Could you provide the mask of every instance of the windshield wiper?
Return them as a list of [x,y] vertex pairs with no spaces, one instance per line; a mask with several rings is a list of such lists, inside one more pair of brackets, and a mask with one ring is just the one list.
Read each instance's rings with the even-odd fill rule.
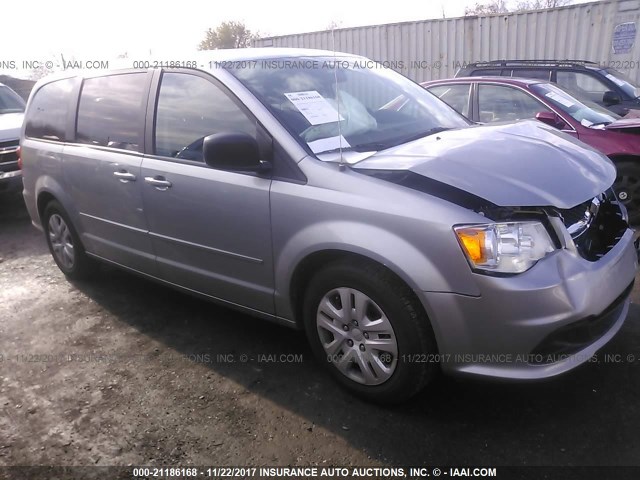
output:
[[379,151],[416,140],[451,129],[448,127],[436,127],[428,130],[413,134],[386,142],[377,142],[363,143],[347,147],[332,149],[316,153],[316,155],[333,153],[337,153],[341,151],[353,151],[358,152]]
[[350,146],[346,146],[340,148],[340,147],[327,150],[315,153],[315,155],[327,154],[344,152],[349,151],[355,151],[355,148]]
[[355,145],[353,148],[360,152],[374,150],[383,150],[419,139],[445,131],[453,129],[449,127],[436,127],[428,130],[406,136],[405,137],[397,138],[387,142],[375,142]]

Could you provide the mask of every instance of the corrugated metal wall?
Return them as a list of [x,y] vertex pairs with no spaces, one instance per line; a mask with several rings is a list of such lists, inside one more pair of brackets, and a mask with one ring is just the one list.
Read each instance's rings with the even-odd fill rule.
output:
[[333,49],[340,51],[362,55],[380,61],[393,62],[391,66],[417,81],[451,77],[464,62],[504,59],[581,59],[611,64],[640,82],[640,39],[636,38],[630,53],[613,53],[612,42],[615,25],[633,21],[640,31],[640,0],[608,0],[555,9],[504,15],[431,20],[343,29],[284,36],[260,39],[255,42],[255,46],[295,47]]

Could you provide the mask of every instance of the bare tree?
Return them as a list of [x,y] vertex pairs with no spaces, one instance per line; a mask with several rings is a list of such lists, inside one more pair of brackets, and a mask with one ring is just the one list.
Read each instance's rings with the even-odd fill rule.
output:
[[342,27],[343,22],[341,21],[332,20],[325,28],[325,30],[333,30],[338,29]]
[[516,11],[522,11],[537,10],[555,8],[568,5],[572,3],[572,0],[530,0],[526,1],[519,1],[517,4]]
[[474,6],[465,8],[465,16],[487,15],[508,13],[509,11],[506,0],[489,0],[491,1],[476,2]]
[[482,15],[503,14],[513,12],[518,12],[543,9],[555,8],[571,4],[573,0],[530,0],[518,1],[512,9],[511,2],[504,0],[486,0],[477,2],[474,6],[465,8],[465,16],[471,16]]
[[249,47],[251,43],[258,36],[254,34],[241,22],[230,21],[221,23],[216,29],[208,29],[205,34],[205,38],[199,43],[198,50],[208,50],[228,48],[242,48]]

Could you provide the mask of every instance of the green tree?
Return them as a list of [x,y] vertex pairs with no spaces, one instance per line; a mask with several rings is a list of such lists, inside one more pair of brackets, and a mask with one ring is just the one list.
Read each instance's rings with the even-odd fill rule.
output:
[[208,29],[205,33],[205,38],[199,43],[198,50],[207,50],[231,48],[242,48],[249,47],[253,39],[258,37],[254,34],[241,22],[232,21],[221,23],[216,29]]

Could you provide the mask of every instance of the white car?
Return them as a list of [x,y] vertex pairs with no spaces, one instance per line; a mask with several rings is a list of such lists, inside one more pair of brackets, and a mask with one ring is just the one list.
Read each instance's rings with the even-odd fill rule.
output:
[[22,175],[18,163],[18,153],[20,132],[23,121],[25,107],[25,103],[22,98],[9,87],[0,83],[0,192],[22,188]]

